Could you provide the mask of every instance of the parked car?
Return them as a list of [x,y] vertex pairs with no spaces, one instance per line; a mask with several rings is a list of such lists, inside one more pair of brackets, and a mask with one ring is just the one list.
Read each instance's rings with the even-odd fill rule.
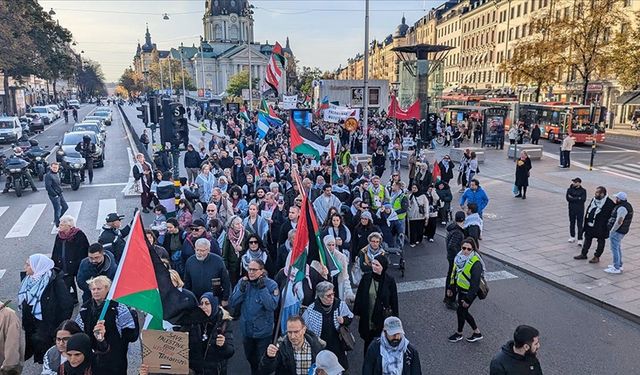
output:
[[50,108],[55,116],[56,120],[57,119],[61,117],[61,112],[57,104],[51,104],[50,105],[46,105],[47,108]]
[[4,142],[9,143],[16,142],[22,137],[23,133],[21,122],[20,122],[18,117],[0,117],[0,142]]
[[78,123],[73,126],[71,130],[72,132],[81,131],[90,131],[96,134],[97,138],[100,142],[100,146],[104,148],[106,139],[106,131],[102,127],[97,124],[93,123],[88,123],[82,122],[84,123]]
[[28,113],[23,117],[26,117],[30,119],[29,127],[32,132],[40,132],[44,130],[44,123],[43,119],[39,114],[35,113]]
[[107,125],[111,125],[112,121],[112,113],[109,111],[95,111],[91,116],[91,117],[95,117],[102,118],[106,126]]
[[59,144],[59,149],[56,154],[57,161],[61,162],[65,154],[70,153],[76,153],[75,148],[78,144],[83,141],[83,137],[88,134],[91,138],[91,140],[96,146],[96,151],[93,156],[94,167],[104,167],[104,149],[100,145],[100,140],[98,140],[96,134],[91,131],[75,131],[71,132],[68,132],[64,134],[63,138]]
[[35,113],[40,115],[43,119],[45,125],[48,125],[52,123],[56,120],[55,115],[51,109],[45,106],[34,106],[33,108],[32,106],[30,113]]

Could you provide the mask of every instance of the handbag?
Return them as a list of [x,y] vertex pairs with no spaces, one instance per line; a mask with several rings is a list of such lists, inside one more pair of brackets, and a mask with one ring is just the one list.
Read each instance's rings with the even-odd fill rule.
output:
[[489,288],[486,280],[483,273],[481,276],[478,290],[477,295],[480,300],[484,300],[488,296],[489,290]]
[[345,351],[350,351],[354,350],[355,346],[355,339],[353,335],[350,331],[348,327],[344,325],[340,325],[338,333],[339,334],[339,338]]

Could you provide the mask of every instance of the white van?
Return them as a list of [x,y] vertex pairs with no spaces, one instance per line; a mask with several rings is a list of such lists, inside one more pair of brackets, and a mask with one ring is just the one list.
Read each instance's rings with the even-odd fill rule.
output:
[[17,142],[22,136],[22,127],[18,117],[0,117],[0,143],[8,143]]
[[52,108],[50,108],[46,106],[36,106],[32,107],[30,112],[39,114],[43,119],[45,125],[47,125],[53,123],[56,119],[55,115],[51,109]]

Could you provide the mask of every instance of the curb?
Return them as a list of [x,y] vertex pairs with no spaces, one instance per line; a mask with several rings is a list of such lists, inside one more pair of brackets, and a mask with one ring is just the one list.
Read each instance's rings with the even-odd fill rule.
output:
[[[134,154],[129,156],[131,160],[135,159],[135,155],[138,153],[138,149],[133,140],[132,135],[125,122],[125,119],[129,120],[122,109],[118,104],[118,110],[123,121],[123,127],[127,136],[130,146],[129,150]],[[129,177],[127,184],[122,190],[122,194],[126,197],[139,197],[140,193],[136,192],[134,187],[135,181],[132,174],[132,170],[130,170]]]
[[[640,325],[640,316],[634,314],[615,306],[560,283],[552,279],[518,264],[505,260],[495,251],[490,249],[488,250],[480,250],[481,254],[493,260],[533,277],[568,293],[580,299],[603,308],[623,318]],[[437,230],[436,235],[446,238],[446,236]]]

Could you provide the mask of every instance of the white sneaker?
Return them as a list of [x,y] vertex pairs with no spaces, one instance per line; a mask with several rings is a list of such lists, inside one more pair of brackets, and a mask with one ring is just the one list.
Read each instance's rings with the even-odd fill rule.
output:
[[[615,269],[614,265],[608,265],[608,268]],[[624,271],[623,267],[622,266],[618,269],[621,271]]]
[[613,267],[612,267],[605,269],[604,272],[612,274],[618,274],[622,273],[622,271],[621,269],[617,269]]
[[583,246],[583,240],[578,240],[577,245],[577,246],[581,246],[579,247]]
[[570,237],[568,240],[569,243],[573,243],[575,242],[575,238],[574,237]]

